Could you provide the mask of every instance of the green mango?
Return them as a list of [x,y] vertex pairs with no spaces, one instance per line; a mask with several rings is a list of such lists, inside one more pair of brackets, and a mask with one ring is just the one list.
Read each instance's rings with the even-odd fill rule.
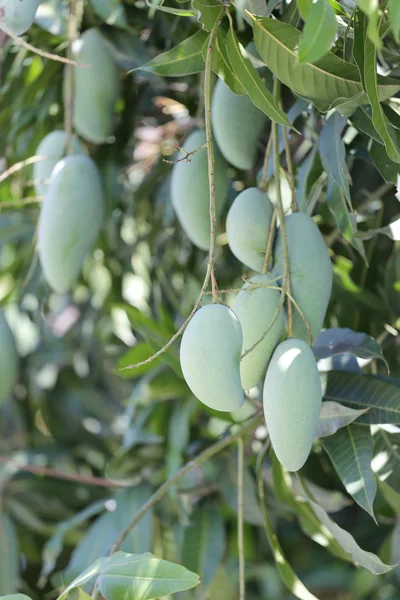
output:
[[[250,284],[268,284],[276,286],[276,282],[272,283],[270,275],[257,275],[244,284],[243,289],[238,294],[232,307],[241,324],[243,335],[243,352],[252,347],[260,338],[271,322],[273,318],[280,300],[280,291],[275,289],[269,289],[265,287],[251,288]],[[247,355],[241,361],[240,369],[242,386],[245,390],[256,386],[264,374],[272,354],[282,335],[284,328],[284,316],[282,310],[271,329],[262,341]]]
[[249,169],[253,166],[257,152],[258,140],[266,123],[268,117],[255,106],[247,95],[240,95],[234,94],[231,89],[219,78],[213,93],[211,114],[213,131],[219,149],[227,161],[237,168],[245,170]]
[[287,471],[298,471],[305,463],[310,453],[319,418],[322,400],[321,382],[315,358],[310,346],[302,340],[291,338],[278,345],[271,359],[267,371],[263,391],[263,400],[265,420],[272,446],[279,461]]
[[[171,182],[171,199],[177,217],[187,236],[194,245],[203,250],[208,250],[210,238],[209,193],[208,162],[207,149],[203,148],[190,157],[190,162],[183,161],[175,164],[172,171]],[[216,208],[217,220],[220,216],[227,196],[228,182],[227,164],[216,147],[215,150],[215,167],[214,171],[216,194]],[[206,135],[204,130],[198,130],[191,133],[183,143],[183,147],[186,152],[192,152],[206,143]]]
[[104,200],[100,175],[94,162],[87,156],[79,155],[65,157],[57,164],[52,173],[47,193],[41,207],[38,226],[38,252],[45,278],[55,292],[64,293],[70,290],[78,278],[85,257],[90,252],[98,237],[104,219]]
[[12,392],[18,377],[18,355],[13,335],[2,311],[0,313],[0,406],[4,403]]
[[[288,244],[290,282],[291,294],[301,309],[310,327],[313,342],[315,342],[322,328],[330,297],[332,287],[333,271],[328,249],[318,227],[311,217],[303,213],[295,213],[286,217],[285,221]],[[293,336],[309,342],[309,337],[306,325],[295,306],[293,306]],[[274,268],[274,274],[282,277],[284,270],[284,261],[282,240],[279,233],[275,252],[276,262]]]
[[[37,195],[43,195],[47,192],[48,184],[46,182],[50,177],[53,170],[56,165],[62,158],[66,150],[66,132],[63,130],[56,130],[45,136],[39,145],[36,151],[36,156],[48,157],[46,159],[35,162],[33,168],[33,176],[35,183],[35,190]],[[73,134],[71,140],[72,154],[86,154],[87,151],[84,145],[77,136]]]
[[226,229],[229,247],[236,258],[247,266],[256,271],[262,272],[266,249],[266,244],[273,214],[274,208],[268,196],[257,188],[248,188],[242,192],[236,197],[229,210],[226,223]]
[[244,399],[240,377],[240,359],[243,339],[241,327],[238,319],[231,309],[221,304],[209,304],[199,309],[190,321],[183,334],[180,350],[180,358],[183,375],[189,387],[195,396],[208,407],[216,410],[230,412],[236,410],[242,406]]
[[0,29],[3,25],[15,35],[19,36],[26,32],[30,27],[33,24],[40,0],[0,0]]
[[113,132],[115,117],[115,105],[119,95],[119,69],[111,53],[97,28],[93,28],[85,31],[73,46],[74,57],[81,65],[91,65],[86,67],[75,67],[73,71],[74,76],[73,83],[73,124],[78,134],[88,141],[97,144],[103,144]]

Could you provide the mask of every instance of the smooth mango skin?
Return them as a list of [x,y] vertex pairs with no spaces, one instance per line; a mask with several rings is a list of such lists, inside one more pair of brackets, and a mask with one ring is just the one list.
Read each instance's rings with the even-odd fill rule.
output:
[[[243,335],[243,352],[253,346],[260,338],[269,325],[273,318],[280,300],[280,290],[264,288],[251,288],[248,284],[270,284],[272,277],[268,275],[257,275],[244,284],[243,289],[237,296],[232,307],[241,324]],[[283,311],[280,311],[278,318],[264,339],[247,355],[241,360],[240,371],[243,389],[249,389],[256,386],[264,374],[273,352],[281,337],[284,327],[284,318]],[[276,286],[276,282],[271,284]]]
[[245,170],[252,168],[256,156],[258,139],[266,122],[267,116],[255,106],[247,95],[240,95],[234,94],[231,89],[219,78],[213,93],[211,114],[213,131],[219,149],[227,161],[237,168]]
[[309,345],[302,340],[291,338],[278,345],[272,357],[267,370],[263,391],[263,401],[266,424],[273,448],[279,461],[287,471],[298,471],[305,463],[310,453],[319,418],[322,400],[322,392],[320,378],[315,358]]
[[76,281],[86,256],[91,250],[97,239],[103,222],[104,212],[104,200],[100,175],[94,162],[88,156],[78,155],[64,158],[56,165],[51,176],[47,193],[41,207],[38,226],[38,248],[39,256],[45,278],[55,292],[64,293],[70,290]]
[[0,312],[0,406],[4,403],[12,391],[17,380],[18,372],[18,355],[13,335],[9,326],[2,312]]
[[97,29],[92,28],[84,32],[74,46],[74,52],[75,58],[79,63],[91,66],[86,67],[77,67],[73,69],[74,79],[73,124],[77,133],[90,142],[97,144],[104,143],[113,131],[115,116],[115,105],[119,95],[119,70],[110,52]]
[[17,36],[19,36],[26,32],[30,27],[33,24],[40,0],[0,0],[0,29],[3,25]]
[[[310,327],[313,340],[315,342],[322,328],[331,293],[333,274],[332,266],[327,247],[318,227],[311,217],[303,213],[295,213],[286,217],[285,222],[288,242],[289,264],[291,294],[301,309]],[[296,309],[293,305],[293,336],[309,342],[309,336],[306,325]],[[273,274],[281,276],[284,270],[283,246],[281,237],[279,233],[275,252],[276,262]]]
[[[203,148],[190,157],[190,162],[183,161],[175,164],[172,171],[171,182],[171,199],[177,217],[187,236],[194,245],[203,250],[208,250],[210,239],[209,190],[207,149]],[[215,150],[215,167],[214,171],[216,191],[216,208],[217,220],[220,216],[227,196],[228,182],[227,164],[216,147]],[[192,152],[206,143],[206,131],[198,130],[191,133],[184,142],[182,146],[186,152]]]
[[263,268],[267,240],[274,208],[268,196],[257,188],[248,188],[242,192],[236,197],[229,210],[226,223],[226,229],[229,247],[236,258],[255,271],[261,272]]
[[[53,170],[56,165],[62,158],[65,150],[66,140],[67,136],[65,130],[56,130],[45,136],[39,145],[36,151],[36,156],[46,156],[46,159],[35,162],[33,168],[33,177],[35,181],[35,190],[37,195],[45,195],[49,184],[44,181],[49,179]],[[77,136],[73,134],[71,140],[72,154],[87,154],[86,148]]]
[[232,310],[224,305],[216,304],[209,304],[199,309],[189,323],[183,334],[180,350],[180,360],[183,374],[186,382],[195,396],[208,407],[216,410],[230,412],[239,409],[244,401],[240,377],[240,359],[243,339],[241,327],[238,319]]

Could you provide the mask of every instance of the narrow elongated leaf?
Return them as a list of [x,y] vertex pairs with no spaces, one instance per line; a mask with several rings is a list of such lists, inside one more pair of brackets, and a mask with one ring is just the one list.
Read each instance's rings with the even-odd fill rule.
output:
[[352,557],[355,564],[365,568],[377,575],[389,572],[394,567],[391,565],[387,565],[382,562],[379,557],[372,553],[364,550],[360,547],[350,533],[338,526],[328,515],[321,506],[309,499],[308,501],[319,520],[340,544],[344,551],[349,553]]
[[164,53],[159,55],[144,65],[138,68],[138,70],[149,71],[164,76],[182,76],[200,72],[204,70],[204,62],[202,54],[202,48],[204,43],[208,36],[206,32],[200,30],[192,36],[188,38],[170,50]]
[[377,489],[376,480],[371,468],[371,464],[373,449],[373,443],[371,434],[368,428],[363,427],[359,425],[353,425],[338,430],[334,435],[324,438],[323,443],[324,448],[327,452],[343,484],[347,491],[364,510],[375,520],[373,508],[373,504]]
[[[259,505],[256,486],[253,476],[249,470],[245,467],[243,475],[244,486],[243,511],[244,521],[254,525],[263,525],[263,516]],[[235,455],[234,457],[226,461],[223,467],[219,480],[219,484],[224,500],[236,513],[238,509],[237,504],[237,459]]]
[[349,185],[350,177],[346,162],[346,150],[341,135],[343,129],[347,121],[346,117],[341,116],[336,111],[326,122],[321,132],[319,142],[319,149],[322,162],[325,170],[340,188],[344,195],[350,207],[351,207],[350,189]]
[[[354,109],[359,105],[368,103],[368,98],[364,91],[357,67],[330,53],[316,63],[299,63],[298,56],[295,50],[298,44],[301,32],[287,23],[265,18],[251,16],[254,30],[254,36],[257,49],[266,66],[286,85],[295,92],[315,102],[322,102],[328,108],[334,103],[336,107],[341,103],[351,100],[355,102]],[[381,100],[386,99],[396,93],[400,86],[396,81],[388,78],[379,78],[379,94]]]
[[397,163],[400,162],[400,152],[398,135],[395,129],[386,116],[381,106],[377,78],[377,59],[376,48],[370,39],[367,34],[367,17],[359,11],[355,25],[354,56],[359,70],[363,87],[367,95],[372,108],[372,121],[375,129],[381,138],[385,146],[389,158]]
[[388,6],[389,12],[390,21],[393,34],[397,43],[400,43],[400,3],[396,0],[389,0]]
[[17,591],[19,571],[19,556],[17,536],[13,522],[7,514],[0,514],[0,554],[1,558],[0,565],[0,594],[11,594]]
[[380,143],[373,141],[369,149],[369,154],[372,161],[380,173],[382,177],[386,182],[396,184],[399,170],[399,165],[388,157],[386,150],[381,141]]
[[369,409],[357,410],[346,407],[336,402],[328,401],[322,403],[320,415],[315,438],[324,437],[335,434],[337,430],[348,425],[354,421]]
[[[227,54],[226,45],[227,32],[223,27],[219,27],[216,38],[212,58],[212,69],[231,89],[235,94],[244,95],[247,93],[231,65]],[[208,37],[203,46],[203,59],[206,60],[206,54],[208,50]]]
[[299,46],[299,58],[301,62],[307,62],[314,63],[323,57],[329,50],[335,39],[337,28],[337,24],[334,11],[327,0],[318,0],[311,5],[308,11],[306,18],[306,23],[304,28]]
[[328,208],[333,215],[340,231],[345,239],[356,249],[367,264],[367,260],[363,243],[360,239],[356,237],[357,227],[356,217],[354,213],[350,213],[346,199],[342,191],[333,178],[329,178],[326,197]]
[[197,17],[198,21],[202,24],[203,29],[210,32],[213,28],[218,18],[221,11],[221,3],[217,0],[192,0],[192,6],[197,12]]
[[306,21],[310,9],[312,5],[312,0],[297,0],[297,5],[301,18],[305,21]]
[[378,143],[383,145],[382,139],[376,131],[373,125],[372,120],[372,112],[370,106],[364,106],[359,108],[352,114],[350,119],[351,121],[358,131],[361,131]]
[[379,234],[383,234],[395,241],[400,241],[400,218],[398,218],[386,226],[376,229],[371,229],[365,232],[359,232],[358,237],[364,240],[370,239],[374,237]]
[[322,331],[313,347],[314,354],[317,359],[321,359],[331,357],[343,353],[350,353],[360,358],[367,359],[381,359],[387,364],[383,354],[381,346],[370,336],[364,333],[355,332],[347,328],[332,328]]
[[254,66],[252,64],[244,48],[238,41],[235,33],[232,26],[227,34],[226,47],[229,60],[238,78],[245,88],[252,102],[270,118],[277,123],[291,127],[288,117],[278,106],[272,94],[266,87]]
[[179,565],[163,560],[158,559],[149,553],[138,555],[129,554],[122,552],[116,552],[107,562],[101,572],[98,580],[100,591],[106,600],[123,600],[129,597],[132,600],[150,600],[193,588],[199,584],[200,580],[198,575]]
[[181,16],[190,17],[197,16],[197,11],[188,9],[183,9],[167,7],[161,4],[152,3],[148,0],[145,0],[146,5],[154,11],[158,11],[165,12],[169,14],[172,14],[176,16]]
[[327,384],[324,396],[324,400],[336,401],[347,406],[358,410],[368,408],[368,411],[359,417],[358,423],[366,425],[375,424],[400,423],[400,388],[390,383],[390,378],[386,378],[384,381],[375,377],[358,375],[336,371],[329,372]]
[[200,575],[202,585],[206,588],[210,585],[214,578],[218,567],[222,560],[225,552],[225,535],[224,524],[218,507],[211,502],[200,507],[194,514],[191,520],[191,524],[185,530],[181,561],[188,569],[197,573]]

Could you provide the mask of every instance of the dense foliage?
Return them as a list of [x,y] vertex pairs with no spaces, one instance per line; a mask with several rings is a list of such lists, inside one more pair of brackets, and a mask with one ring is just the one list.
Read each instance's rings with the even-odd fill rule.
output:
[[[395,600],[399,598],[400,524],[400,208],[400,15],[399,0],[235,0],[147,1],[119,0],[41,0],[33,24],[34,0],[0,0],[0,585],[0,596],[14,600],[69,599],[143,600],[152,598],[209,599]],[[303,361],[293,380],[279,380],[275,346],[293,333],[297,339],[282,343],[302,353]],[[242,333],[229,306],[246,329],[244,350],[268,330],[268,336],[240,361]],[[263,376],[269,363],[264,405],[271,432],[271,446],[263,415]],[[213,321],[200,321],[203,306],[220,313]],[[269,388],[275,389],[282,411],[270,404]],[[309,419],[302,420],[301,407],[313,404]],[[292,223],[306,221],[299,239]],[[185,354],[180,361],[180,332],[184,332]],[[316,366],[317,361],[323,392],[322,409]],[[254,285],[257,302],[244,295]]]

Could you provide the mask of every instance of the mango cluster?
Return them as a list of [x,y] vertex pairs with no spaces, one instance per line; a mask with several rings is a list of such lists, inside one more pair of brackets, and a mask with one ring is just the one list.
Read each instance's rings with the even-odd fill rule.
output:
[[[226,220],[226,232],[229,248],[238,261],[256,273],[244,283],[231,307],[217,302],[205,305],[196,312],[184,331],[180,351],[181,367],[187,384],[198,399],[212,409],[229,412],[239,409],[245,400],[244,391],[256,387],[263,381],[263,402],[265,419],[271,442],[278,459],[287,470],[296,471],[302,467],[310,452],[319,417],[322,399],[320,376],[311,346],[322,328],[332,288],[332,268],[328,250],[318,227],[309,215],[295,212],[285,217],[291,292],[294,301],[291,337],[287,339],[285,309],[281,299],[281,289],[285,268],[282,228],[273,224],[274,205],[266,193],[254,187],[243,190],[235,199],[229,209]],[[235,95],[222,81],[217,81],[212,104],[213,134],[216,142],[215,171],[217,219],[223,209],[228,183],[227,168],[229,163],[237,168],[248,169],[253,166],[258,139],[265,123],[265,117],[250,101],[248,97]],[[172,202],[178,219],[189,239],[200,249],[207,250],[210,240],[210,232],[207,153],[201,150],[194,154],[190,163],[183,161],[174,165],[171,186]],[[205,132],[195,130],[182,145],[187,153],[205,144]],[[273,258],[271,264],[265,264],[267,239],[271,230],[273,237]]]

